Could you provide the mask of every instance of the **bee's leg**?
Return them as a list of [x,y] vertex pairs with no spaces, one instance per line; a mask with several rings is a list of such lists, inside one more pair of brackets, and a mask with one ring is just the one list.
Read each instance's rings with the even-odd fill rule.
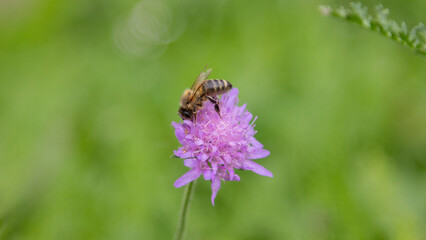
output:
[[211,103],[212,102],[215,106],[214,105],[215,109],[215,110],[219,115],[221,117],[219,105],[218,99],[215,97],[207,96],[207,97]]
[[216,105],[215,103],[215,110],[221,118],[220,110],[218,102]]

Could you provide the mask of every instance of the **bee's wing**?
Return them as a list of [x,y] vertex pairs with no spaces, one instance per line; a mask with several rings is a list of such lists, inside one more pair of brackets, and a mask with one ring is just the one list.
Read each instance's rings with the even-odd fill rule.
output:
[[191,87],[192,93],[190,97],[189,98],[188,102],[191,102],[193,98],[194,98],[196,94],[202,86],[205,81],[206,81],[208,77],[211,72],[212,68],[208,69],[204,72],[201,72],[197,79],[194,82]]
[[204,82],[208,77],[211,72],[212,68],[208,69],[204,72],[201,72],[197,79],[194,82],[191,87],[191,90],[195,90],[199,88],[198,87],[204,83]]

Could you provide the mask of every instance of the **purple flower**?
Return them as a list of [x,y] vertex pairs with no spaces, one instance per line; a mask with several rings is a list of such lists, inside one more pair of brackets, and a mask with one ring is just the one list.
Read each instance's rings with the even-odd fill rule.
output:
[[237,107],[238,99],[238,89],[233,88],[230,92],[224,95],[220,101],[220,108],[221,118],[214,109],[214,105],[208,101],[205,102],[203,109],[199,110],[197,114],[196,123],[186,120],[181,123],[172,122],[177,139],[183,145],[173,153],[184,160],[184,165],[191,169],[173,183],[177,188],[185,185],[203,175],[205,180],[211,180],[212,195],[211,200],[214,206],[214,200],[221,185],[221,180],[228,181],[239,181],[240,177],[235,173],[235,169],[250,170],[260,175],[273,177],[273,174],[262,166],[252,160],[266,157],[271,153],[264,149],[262,144],[253,137],[257,133],[254,129],[254,122],[257,117],[253,118],[252,114],[245,110],[246,104]]

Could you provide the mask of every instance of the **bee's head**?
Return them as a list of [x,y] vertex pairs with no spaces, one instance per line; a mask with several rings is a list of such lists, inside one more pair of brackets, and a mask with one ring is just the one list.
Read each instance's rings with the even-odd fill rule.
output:
[[180,107],[178,113],[183,120],[192,120],[194,115],[191,108],[190,103],[189,105],[190,98],[192,94],[192,90],[188,89],[186,89],[182,95],[180,102]]
[[183,120],[192,120],[193,118],[193,112],[188,109],[183,108],[181,107],[178,112],[178,113]]

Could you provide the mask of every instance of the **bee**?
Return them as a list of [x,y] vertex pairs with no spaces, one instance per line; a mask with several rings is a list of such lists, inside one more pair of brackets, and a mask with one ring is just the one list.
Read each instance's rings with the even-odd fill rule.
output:
[[215,111],[220,115],[219,101],[217,96],[225,93],[232,89],[232,84],[225,80],[221,79],[207,79],[211,71],[211,68],[206,71],[201,73],[191,86],[191,88],[184,91],[180,100],[180,107],[178,113],[183,120],[187,120],[196,121],[196,117],[197,111],[203,108],[205,101],[209,101],[214,104]]

